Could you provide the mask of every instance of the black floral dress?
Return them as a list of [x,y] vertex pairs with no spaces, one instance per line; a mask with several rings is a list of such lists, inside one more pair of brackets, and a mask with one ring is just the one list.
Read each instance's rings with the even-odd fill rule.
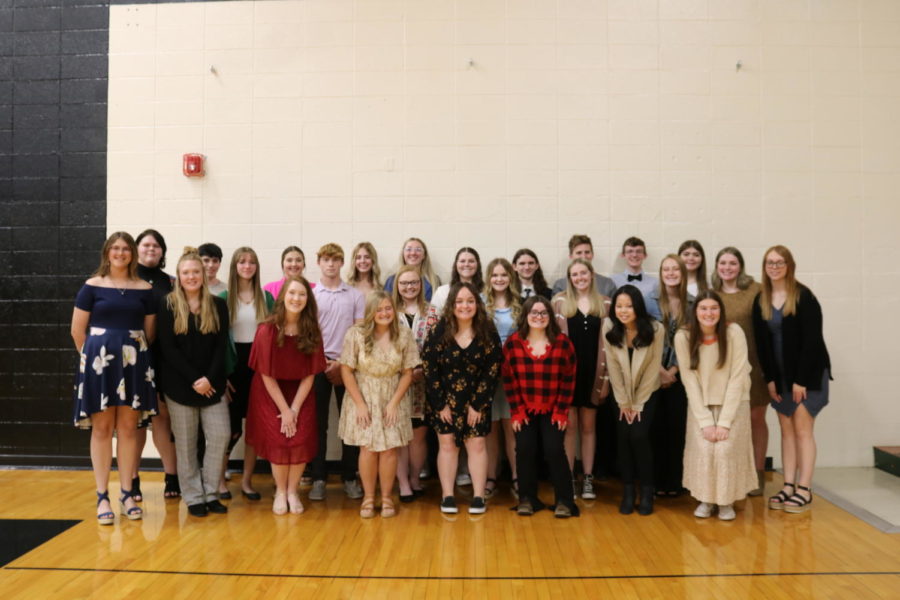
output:
[[[457,446],[468,438],[486,436],[491,428],[491,408],[503,358],[500,338],[492,327],[487,343],[476,337],[466,348],[462,348],[451,338],[449,342],[444,340],[445,323],[442,319],[425,342],[422,356],[427,398],[426,417],[438,434],[455,434]],[[482,414],[482,420],[473,427],[467,423],[467,410],[469,405]],[[450,407],[453,418],[451,423],[442,422],[438,414],[446,405]]]

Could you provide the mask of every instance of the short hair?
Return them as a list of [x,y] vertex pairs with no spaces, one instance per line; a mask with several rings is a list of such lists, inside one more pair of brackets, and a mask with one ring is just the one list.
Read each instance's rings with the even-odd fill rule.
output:
[[644,253],[646,254],[646,246],[645,242],[641,239],[635,236],[631,236],[624,241],[622,248],[623,255],[626,247],[640,247],[644,249]]
[[219,259],[220,261],[223,257],[223,253],[221,247],[214,243],[203,243],[198,248],[198,253],[200,257],[210,257]]
[[571,255],[574,251],[574,250],[578,245],[587,244],[593,249],[591,238],[585,234],[573,234],[569,240],[568,244],[569,254]]
[[344,252],[341,246],[335,243],[328,243],[319,248],[317,255],[317,260],[321,260],[323,258],[338,258],[344,261]]
[[166,262],[167,245],[161,233],[154,229],[149,228],[140,233],[135,240],[136,247],[140,245],[142,239],[148,235],[153,237],[161,248],[162,250],[162,256],[157,266],[161,269],[165,268]]

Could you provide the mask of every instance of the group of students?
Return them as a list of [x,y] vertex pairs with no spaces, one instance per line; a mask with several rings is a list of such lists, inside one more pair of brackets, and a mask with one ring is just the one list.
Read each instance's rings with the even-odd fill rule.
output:
[[[282,278],[261,286],[258,255],[248,246],[233,251],[227,281],[217,279],[223,251],[213,243],[185,249],[171,278],[164,272],[166,247],[161,233],[148,229],[135,240],[126,232],[114,232],[103,246],[99,268],[77,293],[71,333],[81,358],[75,393],[75,425],[92,429],[91,455],[97,487],[97,520],[104,525],[115,521],[107,490],[115,430],[123,515],[134,520],[142,517],[138,464],[149,420],[166,474],[166,496],[182,496],[192,516],[227,512],[225,470],[231,450],[244,433],[243,497],[261,500],[251,481],[257,455],[271,462],[275,488],[272,512],[300,514],[304,509],[298,491],[302,477],[308,477],[310,501],[325,499],[328,416],[332,392],[340,412],[341,475],[347,496],[361,500],[361,517],[397,515],[393,492],[396,480],[401,502],[412,502],[424,492],[420,477],[428,458],[427,431],[435,431],[442,513],[458,512],[454,491],[459,471],[472,482],[471,514],[483,513],[497,488],[502,438],[520,516],[545,508],[537,493],[542,461],[555,493],[553,512],[559,519],[580,514],[574,498],[596,499],[595,472],[601,479],[616,470],[623,483],[620,513],[652,514],[655,497],[679,496],[686,490],[699,501],[695,516],[735,519],[734,501],[763,493],[767,404],[777,410],[782,434],[783,488],[768,500],[768,507],[796,513],[809,509],[815,460],[814,419],[828,400],[830,362],[822,334],[822,311],[814,295],[794,278],[795,264],[789,249],[775,245],[764,253],[761,284],[747,274],[741,251],[728,246],[717,254],[709,283],[704,248],[692,239],[661,261],[658,278],[642,270],[647,251],[643,240],[628,237],[621,250],[627,269],[608,278],[593,271],[593,245],[586,234],[570,238],[567,274],[549,287],[535,253],[527,248],[483,266],[477,250],[465,246],[456,253],[449,283],[441,285],[422,240],[410,237],[401,248],[398,270],[382,284],[377,252],[367,241],[356,245],[349,257],[347,281],[343,280],[344,252],[336,243],[318,249],[319,282],[304,279],[305,254],[291,245],[281,255]],[[583,474],[580,485],[574,474],[579,453]]]

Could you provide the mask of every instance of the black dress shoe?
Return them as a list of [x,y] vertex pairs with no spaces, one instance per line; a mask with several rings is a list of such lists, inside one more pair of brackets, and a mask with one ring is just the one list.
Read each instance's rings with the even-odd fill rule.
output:
[[247,500],[256,501],[261,500],[261,494],[257,492],[253,491],[254,492],[248,492],[242,489],[242,494]]
[[220,514],[224,514],[228,512],[228,507],[223,504],[217,500],[213,500],[206,503],[206,507],[209,512]]
[[232,494],[230,491],[226,490],[225,492],[220,492],[219,491],[218,496],[220,500],[231,500],[232,498]]
[[201,504],[188,505],[188,511],[191,516],[198,517],[206,517],[208,514],[208,509],[206,504],[201,503]]
[[409,503],[413,502],[416,498],[417,496],[413,493],[414,494],[405,495],[399,494],[399,498],[402,503]]

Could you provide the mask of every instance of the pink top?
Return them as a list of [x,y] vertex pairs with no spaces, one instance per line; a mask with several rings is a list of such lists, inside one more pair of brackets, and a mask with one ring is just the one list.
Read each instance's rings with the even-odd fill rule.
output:
[[[279,280],[271,282],[263,286],[263,289],[271,293],[274,299],[277,299],[280,292],[286,280],[286,277],[284,277]],[[310,287],[315,289],[316,284],[310,281]]]

